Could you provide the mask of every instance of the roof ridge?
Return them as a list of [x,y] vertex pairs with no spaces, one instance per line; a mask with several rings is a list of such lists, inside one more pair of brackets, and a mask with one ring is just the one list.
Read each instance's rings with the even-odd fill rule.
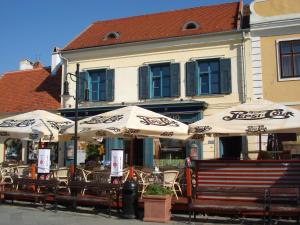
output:
[[219,4],[209,5],[193,7],[189,8],[181,9],[177,9],[166,11],[154,13],[148,13],[140,15],[131,16],[125,17],[117,18],[106,20],[101,20],[93,22],[91,23],[94,24],[100,24],[106,22],[122,20],[126,20],[136,18],[140,18],[148,16],[160,15],[162,14],[179,12],[185,11],[202,8],[212,8],[218,6],[228,5],[231,4],[239,4],[239,1],[232,1],[234,2],[230,2]]
[[2,75],[2,76],[12,74],[26,72],[28,72],[42,70],[46,70],[51,68],[51,66],[46,66],[42,67],[29,69],[19,70],[4,72]]

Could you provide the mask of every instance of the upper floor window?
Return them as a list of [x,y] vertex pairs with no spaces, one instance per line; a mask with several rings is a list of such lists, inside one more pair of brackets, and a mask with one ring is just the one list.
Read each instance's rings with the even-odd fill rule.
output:
[[114,70],[102,69],[98,69],[96,70],[91,70],[84,72],[80,73],[79,88],[79,100],[85,100],[89,99],[89,100],[94,102],[99,101],[113,101],[114,97]]
[[170,97],[170,64],[159,64],[157,65],[151,65],[150,68],[150,97],[153,98]]
[[280,41],[279,44],[279,48],[280,70],[280,77],[281,79],[294,78],[300,78],[300,40],[292,40],[288,41]]
[[180,89],[180,67],[178,63],[163,63],[159,64],[155,64],[139,67],[139,99],[161,98],[168,97],[178,97]]
[[187,30],[198,29],[199,27],[198,23],[197,23],[193,21],[191,21],[187,22],[185,25],[184,23],[183,30]]
[[186,96],[195,96],[215,94],[231,94],[231,59],[210,59],[208,60],[199,60],[195,61],[187,62],[186,67]]

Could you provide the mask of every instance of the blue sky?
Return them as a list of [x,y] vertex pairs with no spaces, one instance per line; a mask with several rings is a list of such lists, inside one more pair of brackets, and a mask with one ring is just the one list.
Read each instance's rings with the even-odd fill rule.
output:
[[[236,0],[112,0],[108,1],[96,0],[50,0],[46,1],[34,0],[0,0],[0,46],[1,50],[0,57],[0,74],[9,71],[18,70],[20,60],[24,59],[28,59],[32,61],[39,60],[45,65],[50,65],[51,61],[51,50],[56,46],[62,48],[85,28],[94,21],[125,17],[186,8],[195,7],[203,5],[209,5],[227,2],[232,2]],[[244,3],[249,3],[251,0],[244,0]]]

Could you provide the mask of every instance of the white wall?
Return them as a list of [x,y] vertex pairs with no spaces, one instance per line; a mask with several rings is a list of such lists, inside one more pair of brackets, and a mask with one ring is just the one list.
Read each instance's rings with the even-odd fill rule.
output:
[[0,143],[0,162],[1,164],[4,160],[4,144],[2,143]]

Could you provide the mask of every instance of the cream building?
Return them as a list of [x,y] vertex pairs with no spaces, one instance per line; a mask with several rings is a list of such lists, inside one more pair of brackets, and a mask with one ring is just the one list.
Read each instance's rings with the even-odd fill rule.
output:
[[[248,32],[241,29],[242,3],[237,2],[168,12],[93,23],[62,50],[62,57],[64,58],[63,73],[75,73],[77,63],[80,63],[80,75],[84,81],[80,86],[80,96],[81,100],[79,114],[81,118],[128,105],[138,105],[177,119],[188,124],[226,108],[249,100],[252,95],[252,88],[250,56],[251,52],[251,40]],[[207,159],[222,157],[219,139],[206,139],[202,141],[189,141],[182,143],[177,141],[155,140],[149,138],[140,142],[141,151],[136,153],[135,164],[153,166],[153,159],[170,160],[182,160],[188,155],[192,144],[197,144],[199,158]],[[62,97],[60,114],[70,118],[74,118],[74,99]],[[126,148],[126,141],[106,139],[104,147],[108,150],[115,148]],[[247,148],[243,138],[239,138],[235,145],[238,149]],[[71,96],[75,94],[75,82],[69,82]],[[106,150],[106,160],[110,157]],[[228,139],[226,143],[233,142]],[[100,90],[105,90],[102,94]]]
[[[283,104],[300,110],[300,22],[300,0],[257,0],[252,2],[250,6],[251,14],[250,22],[251,32],[251,42],[252,48],[251,52],[253,76],[252,77],[254,98],[262,98]],[[287,136],[281,136],[281,140],[294,140],[296,137],[295,133]],[[265,144],[268,137],[264,137]],[[252,148],[256,148],[254,142]]]

